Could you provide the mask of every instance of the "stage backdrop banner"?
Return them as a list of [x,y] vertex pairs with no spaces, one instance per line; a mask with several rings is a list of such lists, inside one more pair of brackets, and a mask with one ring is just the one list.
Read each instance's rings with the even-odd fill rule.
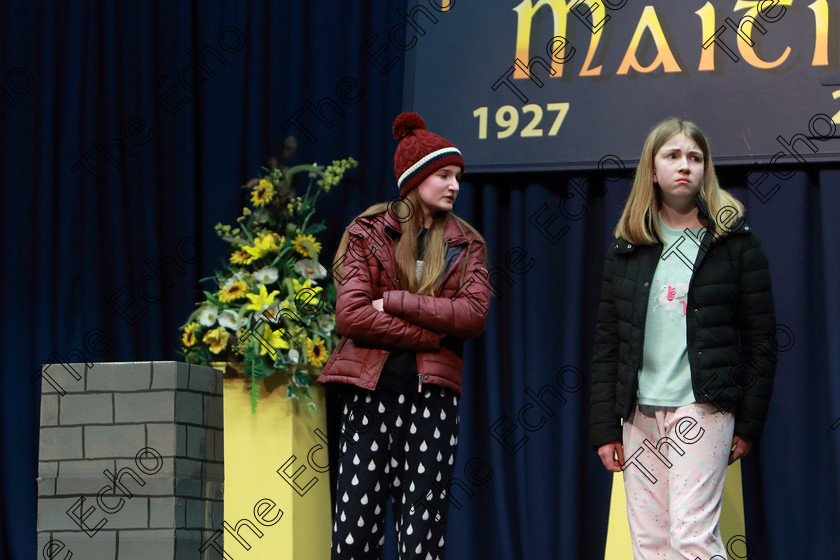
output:
[[827,0],[698,1],[558,0],[461,0],[441,4],[441,0],[427,0],[411,5],[403,15],[406,36],[401,42],[392,32],[390,40],[365,54],[382,66],[401,49],[408,53],[404,106],[425,116],[431,129],[455,143],[465,155],[469,171],[499,171],[593,169],[611,170],[636,163],[647,131],[661,119],[674,115],[697,122],[710,138],[716,163],[785,164],[840,160],[840,86],[837,6]]

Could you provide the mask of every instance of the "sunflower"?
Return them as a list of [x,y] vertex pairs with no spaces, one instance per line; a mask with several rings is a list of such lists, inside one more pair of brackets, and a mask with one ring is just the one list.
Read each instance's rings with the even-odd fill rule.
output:
[[292,242],[292,244],[298,253],[307,258],[315,258],[321,249],[321,245],[311,234],[303,235],[298,234]]
[[320,367],[324,365],[328,359],[326,347],[323,340],[316,336],[313,341],[307,338],[306,343],[307,357],[309,363],[316,367]]
[[217,292],[219,300],[226,303],[240,299],[245,298],[247,294],[247,283],[243,280],[238,280],[233,282],[227,287]]
[[240,264],[247,265],[251,263],[255,258],[247,251],[243,248],[236,251],[231,255],[230,260],[231,264]]
[[199,325],[195,322],[191,322],[185,327],[183,336],[182,337],[182,341],[185,347],[190,347],[195,345],[196,341],[195,330]]
[[218,327],[218,328],[210,330],[203,337],[202,341],[209,346],[209,350],[214,354],[218,354],[227,347],[229,336],[228,331],[222,327]]
[[252,191],[251,200],[255,207],[262,207],[271,202],[276,192],[274,184],[270,181],[264,178],[259,181]]

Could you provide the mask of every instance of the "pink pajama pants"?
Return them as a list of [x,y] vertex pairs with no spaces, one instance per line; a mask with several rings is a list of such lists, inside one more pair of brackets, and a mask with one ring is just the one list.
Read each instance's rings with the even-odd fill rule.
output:
[[624,476],[628,518],[635,560],[668,559],[709,560],[716,555],[726,559],[726,551],[720,535],[719,521],[726,470],[733,438],[734,418],[730,413],[721,413],[713,405],[693,403],[682,407],[666,407],[638,405],[631,420],[625,422],[623,430]]

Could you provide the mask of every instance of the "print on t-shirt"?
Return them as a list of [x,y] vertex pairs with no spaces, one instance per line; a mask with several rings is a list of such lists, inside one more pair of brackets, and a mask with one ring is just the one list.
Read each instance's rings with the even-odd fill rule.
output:
[[[654,311],[660,308],[669,313],[669,318],[674,319],[674,312],[682,313],[683,318],[686,314],[688,284],[687,280],[675,283],[665,282],[657,288],[657,292],[654,307]],[[660,283],[658,279],[656,282]]]

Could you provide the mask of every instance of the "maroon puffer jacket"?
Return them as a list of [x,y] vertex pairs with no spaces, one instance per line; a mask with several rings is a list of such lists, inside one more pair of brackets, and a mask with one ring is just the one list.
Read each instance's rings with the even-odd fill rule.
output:
[[[483,241],[451,217],[445,224],[445,238],[451,247],[462,247],[460,253],[446,271],[441,285],[434,296],[418,295],[400,289],[395,258],[395,245],[386,228],[399,234],[401,226],[388,211],[376,216],[357,219],[346,228],[350,236],[344,264],[344,275],[338,278],[338,290],[336,310],[336,327],[342,338],[317,380],[322,383],[335,382],[351,384],[371,390],[375,388],[391,347],[417,351],[417,367],[421,382],[445,386],[460,395],[462,374],[462,341],[479,335],[484,330],[490,303],[490,289]],[[374,309],[371,302],[383,297],[384,313]]]

